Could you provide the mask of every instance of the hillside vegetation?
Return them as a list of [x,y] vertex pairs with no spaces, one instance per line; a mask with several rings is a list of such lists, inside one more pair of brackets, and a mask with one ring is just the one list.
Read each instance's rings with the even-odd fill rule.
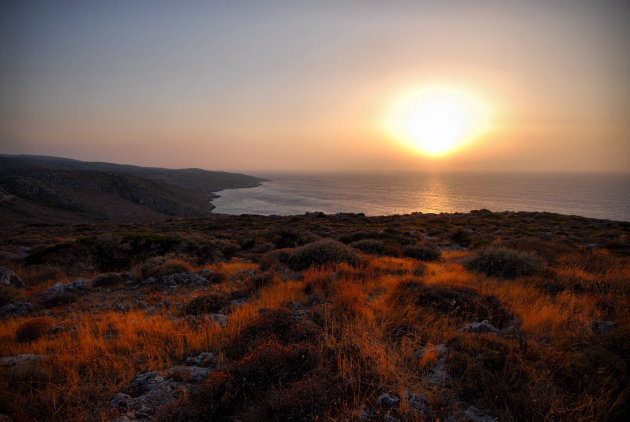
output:
[[498,213],[482,210],[461,214],[366,217],[362,215],[313,213],[292,217],[220,216],[169,219],[149,224],[33,226],[1,230],[0,275],[0,412],[18,421],[116,420],[213,421],[309,420],[408,421],[625,421],[630,411],[630,224],[545,213]]
[[225,189],[257,186],[262,179],[240,174],[208,171],[199,169],[166,169],[104,163],[94,163],[54,157],[0,155],[0,216],[5,224],[17,225],[39,223],[122,222],[140,222],[158,220],[169,216],[182,217],[208,216],[213,207],[209,201],[218,196],[213,193]]

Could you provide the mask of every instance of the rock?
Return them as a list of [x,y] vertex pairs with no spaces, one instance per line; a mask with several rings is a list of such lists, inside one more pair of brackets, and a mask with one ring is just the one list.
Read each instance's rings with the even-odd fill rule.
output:
[[6,356],[0,357],[0,366],[10,367],[19,366],[29,363],[33,363],[39,360],[43,359],[47,357],[47,355],[33,355],[35,354],[23,354],[12,356]]
[[84,291],[90,289],[92,286],[92,280],[88,279],[78,278],[76,280],[65,285],[59,282],[55,283],[51,288],[38,294],[41,304],[53,306],[70,303],[76,299],[71,293]]
[[195,272],[184,272],[182,273],[175,273],[165,276],[161,277],[161,283],[172,288],[193,283],[195,283],[199,285],[203,285],[207,284],[207,280]]
[[129,384],[128,393],[118,393],[110,400],[110,405],[122,413],[117,420],[124,421],[146,420],[154,417],[157,409],[174,401],[194,384],[200,384],[206,380],[212,369],[194,366],[177,366],[160,373],[156,371],[140,374]]
[[0,285],[4,285],[19,288],[24,288],[25,284],[14,272],[4,267],[0,267]]
[[397,396],[392,395],[385,393],[384,393],[377,397],[377,403],[379,407],[386,408],[390,408],[395,406],[399,404],[400,400]]
[[50,330],[50,334],[51,334],[55,335],[60,333],[64,331],[64,327],[62,326],[55,326]]
[[213,313],[215,314],[211,314],[212,319],[216,321],[221,327],[225,327],[227,324],[228,320],[228,316],[218,313]]
[[416,359],[420,359],[427,353],[431,353],[435,352],[436,356],[436,359],[442,359],[449,351],[448,347],[444,343],[439,345],[430,347],[419,350],[414,352],[414,356]]
[[481,321],[483,322],[473,322],[468,324],[464,327],[457,331],[462,332],[478,334],[483,334],[488,333],[498,335],[500,334],[500,331],[486,320]]
[[235,299],[230,301],[231,306],[236,308],[237,307],[243,306],[245,303],[249,302],[249,298],[238,298],[240,299]]
[[599,247],[599,244],[597,243],[591,243],[586,245],[586,248],[590,250],[595,249]]
[[618,325],[615,321],[611,321],[594,320],[590,322],[590,327],[593,332],[602,336],[606,335],[609,331]]
[[377,415],[372,408],[366,405],[363,405],[360,410],[359,414],[359,418],[362,420],[369,420],[376,419]]
[[128,410],[129,406],[129,401],[133,398],[129,395],[124,393],[117,393],[112,399],[110,402],[110,406],[119,410],[126,411]]
[[32,304],[28,303],[18,302],[14,302],[16,303],[11,303],[0,307],[0,317],[24,316],[32,312],[33,312],[34,308]]
[[415,394],[405,391],[403,395],[404,399],[408,404],[410,409],[415,412],[418,418],[425,419],[429,419],[431,415],[431,411],[427,398],[422,394]]
[[209,352],[201,352],[198,356],[194,357],[189,357],[186,359],[186,363],[196,366],[204,367],[208,367],[213,365],[216,357],[213,353]]
[[434,366],[424,380],[429,384],[433,386],[444,387],[449,385],[451,378],[445,368],[446,359],[442,358]]
[[496,420],[490,417],[483,415],[481,411],[474,406],[470,406],[463,414],[462,420],[470,422],[497,422]]

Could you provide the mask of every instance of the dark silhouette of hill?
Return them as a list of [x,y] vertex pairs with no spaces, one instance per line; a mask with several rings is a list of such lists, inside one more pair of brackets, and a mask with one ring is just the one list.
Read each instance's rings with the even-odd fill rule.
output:
[[191,169],[170,169],[117,164],[101,162],[86,162],[64,158],[26,155],[0,155],[0,217],[6,225],[43,223],[116,222],[140,222],[172,217],[196,217],[209,215],[213,207],[209,201],[218,196],[213,193],[223,189],[251,187],[257,186],[262,179],[242,174]]

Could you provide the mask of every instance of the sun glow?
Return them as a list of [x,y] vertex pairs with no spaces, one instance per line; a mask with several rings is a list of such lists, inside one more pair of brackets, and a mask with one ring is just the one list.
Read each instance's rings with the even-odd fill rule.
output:
[[483,132],[487,128],[488,112],[488,107],[478,98],[458,90],[442,88],[430,88],[411,92],[399,98],[387,120],[386,124],[388,132],[396,139],[412,150],[427,156],[437,157],[449,154],[463,147]]

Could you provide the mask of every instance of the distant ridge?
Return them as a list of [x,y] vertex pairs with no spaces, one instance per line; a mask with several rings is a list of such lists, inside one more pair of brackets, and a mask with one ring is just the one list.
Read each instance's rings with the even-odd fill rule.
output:
[[0,219],[4,225],[72,223],[93,222],[140,222],[175,217],[196,217],[209,215],[214,206],[208,201],[218,196],[213,193],[224,189],[254,187],[258,186],[263,179],[242,174],[198,169],[171,169],[99,162],[86,162],[67,158],[31,155],[12,155],[0,154]]

